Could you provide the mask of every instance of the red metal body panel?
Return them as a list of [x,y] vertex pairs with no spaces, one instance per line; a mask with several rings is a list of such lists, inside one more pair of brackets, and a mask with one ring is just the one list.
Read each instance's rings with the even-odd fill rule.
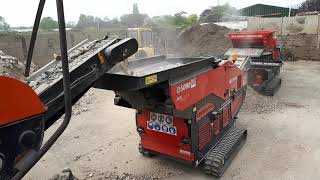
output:
[[[214,95],[220,98],[226,100],[231,96],[228,92],[234,91],[232,90],[237,90],[244,86],[246,83],[243,78],[243,72],[239,69],[231,62],[227,62],[222,66],[208,72],[202,74],[194,78],[182,82],[169,88],[169,92],[171,99],[175,106],[176,110],[182,111],[191,106],[195,104],[206,97],[210,95]],[[239,79],[242,82],[238,82]]]
[[233,32],[228,34],[229,38],[232,42],[234,48],[255,48],[259,47],[272,52],[273,57],[274,61],[278,61],[280,58],[280,52],[278,47],[277,49],[277,46],[279,42],[274,37],[274,31],[259,31],[249,32],[243,31],[245,32]]
[[[192,123],[188,123],[189,120],[195,119],[195,123],[199,123],[198,140],[198,147],[200,151],[207,152],[209,144],[213,144],[218,142],[218,137],[230,127],[230,119],[234,117],[240,107],[243,96],[238,96],[235,101],[234,101],[223,109],[213,121],[207,119],[211,116],[207,116],[214,111],[217,105],[216,102],[209,101],[201,106],[194,109],[194,114],[187,119],[173,117],[173,122],[172,126],[176,127],[177,135],[172,135],[167,133],[161,132],[149,127],[151,122],[152,126],[160,122],[159,118],[160,114],[147,111],[140,111],[137,115],[137,127],[143,129],[143,132],[140,132],[142,146],[146,149],[186,161],[193,163],[200,157],[196,157],[197,152],[192,152],[191,145],[182,143],[182,139],[191,140],[192,131],[191,130]],[[175,109],[182,112],[187,109],[194,106],[210,96],[218,97],[221,100],[219,102],[221,106],[221,101],[227,101],[236,92],[247,85],[246,72],[241,71],[233,62],[228,61],[221,66],[172,86],[169,86],[169,95],[173,103]],[[154,118],[153,114],[157,114],[158,118]]]
[[232,42],[233,43],[233,47],[237,48],[246,47],[253,47],[258,45],[262,46],[266,49],[270,50],[275,48],[277,45],[277,40],[273,38],[274,32],[275,31],[256,31],[252,32],[233,32],[228,34],[229,38]]
[[208,72],[207,72],[196,77],[191,80],[187,80],[169,88],[169,92],[171,99],[175,106],[176,110],[182,111],[191,106],[195,104],[201,100],[205,97],[209,96],[210,94],[214,94],[223,99],[228,98],[224,96],[225,90],[226,72],[224,67],[220,67],[216,69]]
[[206,116],[206,115],[214,110],[215,106],[213,103],[207,103],[206,105],[202,107],[197,111],[196,118],[197,121],[201,120],[202,118]]
[[223,111],[223,127],[227,126],[229,123],[229,112],[228,108],[224,108]]
[[22,82],[18,80],[11,78],[0,76],[0,82],[1,86],[0,91],[0,126],[15,122],[21,120],[37,115],[44,113],[46,111],[45,107],[36,93],[29,86]]
[[199,133],[199,148],[200,150],[211,141],[211,130],[210,130],[212,127],[210,123],[209,123],[205,125],[201,127],[200,126]]
[[[189,135],[189,129],[187,125],[182,118],[174,118],[173,120],[173,124],[177,129],[177,135],[171,135],[147,129],[147,123],[150,119],[150,112],[142,112],[137,115],[137,126],[139,127],[143,127],[145,131],[146,132],[141,135],[141,142],[144,148],[174,157],[182,159],[188,161],[193,161],[194,159],[194,155],[195,154],[191,153],[191,149],[190,145],[186,145],[181,143],[182,136],[183,137],[190,138]],[[190,152],[190,155],[187,155],[180,152],[180,150],[183,150],[187,152]]]
[[233,103],[231,105],[231,110],[233,119],[235,117],[238,110],[239,109],[242,102],[243,101],[243,97],[242,96],[238,96],[240,97],[237,97]]

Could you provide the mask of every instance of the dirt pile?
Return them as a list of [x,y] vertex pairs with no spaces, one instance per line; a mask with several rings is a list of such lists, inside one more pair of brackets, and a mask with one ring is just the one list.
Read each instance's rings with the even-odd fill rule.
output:
[[247,113],[266,114],[271,113],[275,111],[279,112],[280,111],[285,108],[286,104],[276,97],[272,97],[264,96],[259,94],[251,88],[249,87],[248,86],[247,93],[242,109],[241,107],[241,112]]
[[231,42],[226,36],[227,32],[228,33],[232,31],[226,27],[213,24],[205,24],[203,25],[197,25],[186,29],[181,32],[178,37],[178,46],[177,50],[178,54],[185,56],[201,56],[216,55],[224,53],[226,50],[232,46]]
[[[0,52],[0,76],[3,76],[10,77],[22,80],[24,79],[24,75],[25,65],[18,59],[17,58],[10,55],[5,54],[1,49]],[[31,73],[35,71],[37,68],[33,63],[31,66]]]

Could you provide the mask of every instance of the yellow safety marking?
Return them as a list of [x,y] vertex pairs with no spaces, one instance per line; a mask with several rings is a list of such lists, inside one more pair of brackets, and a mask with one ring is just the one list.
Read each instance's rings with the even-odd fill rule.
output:
[[148,85],[153,84],[157,82],[157,75],[155,74],[156,75],[151,75],[146,77],[145,80],[145,84]]

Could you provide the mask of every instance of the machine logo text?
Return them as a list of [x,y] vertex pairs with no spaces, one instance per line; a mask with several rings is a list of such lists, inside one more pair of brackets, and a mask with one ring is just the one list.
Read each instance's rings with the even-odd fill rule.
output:
[[177,94],[178,94],[189,89],[195,88],[197,86],[196,79],[197,78],[194,78],[185,83],[177,87],[177,91],[176,89]]

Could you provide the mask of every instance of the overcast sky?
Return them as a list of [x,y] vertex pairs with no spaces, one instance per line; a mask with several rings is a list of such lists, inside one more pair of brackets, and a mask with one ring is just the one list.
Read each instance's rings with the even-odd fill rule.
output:
[[[194,13],[199,14],[205,9],[218,4],[218,0],[64,0],[66,21],[77,21],[80,14],[84,14],[102,17],[108,16],[110,19],[121,16],[123,14],[130,13],[132,10],[132,3],[138,3],[139,9],[141,13],[145,13],[151,16],[170,14],[173,14],[181,11],[185,11],[190,14]],[[0,0],[0,16],[3,16],[11,26],[31,26],[33,23],[39,0]],[[228,3],[238,9],[258,3],[274,5],[278,6],[289,7],[291,1],[295,4],[299,4],[305,0],[220,0],[220,4]],[[57,20],[56,15],[55,0],[47,0],[45,7],[43,16],[50,16]]]

